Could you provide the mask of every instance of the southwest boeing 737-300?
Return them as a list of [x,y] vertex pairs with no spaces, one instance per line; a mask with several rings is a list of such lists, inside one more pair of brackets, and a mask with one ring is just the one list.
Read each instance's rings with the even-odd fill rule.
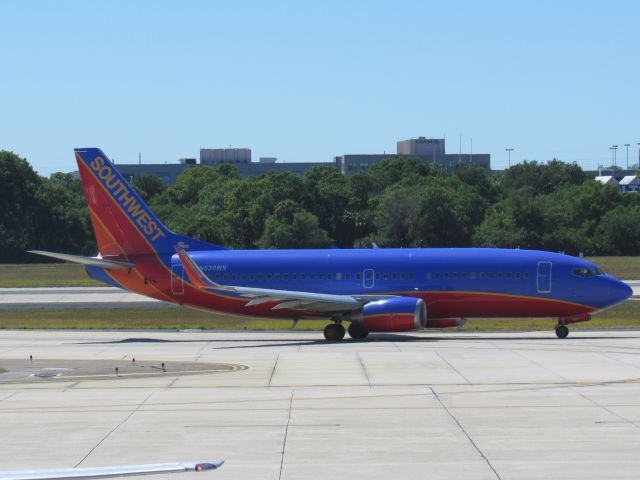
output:
[[461,325],[468,317],[554,317],[558,319],[556,334],[562,338],[568,335],[568,324],[590,320],[590,315],[624,301],[633,293],[626,284],[602,271],[590,262],[563,254],[528,250],[469,248],[444,248],[276,250],[232,250],[171,232],[156,217],[99,148],[81,148],[74,151],[99,250],[99,256],[87,257],[38,251],[33,252],[85,265],[90,276],[105,283],[160,300],[193,308],[244,316],[293,319],[331,318],[323,333],[327,340],[341,340],[345,334],[344,321],[349,323],[348,333],[352,338],[363,339],[370,332],[399,332],[425,328],[443,328]]

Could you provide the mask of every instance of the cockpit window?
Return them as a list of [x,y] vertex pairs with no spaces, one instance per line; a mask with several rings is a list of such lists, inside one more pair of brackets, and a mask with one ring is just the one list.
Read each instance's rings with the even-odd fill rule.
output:
[[576,276],[586,278],[592,277],[598,275],[602,275],[605,273],[601,269],[597,267],[593,268],[580,267],[572,268],[572,273]]

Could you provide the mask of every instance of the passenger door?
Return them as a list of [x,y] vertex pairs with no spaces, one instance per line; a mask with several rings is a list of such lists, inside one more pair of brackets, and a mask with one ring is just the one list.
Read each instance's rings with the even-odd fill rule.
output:
[[373,288],[375,280],[374,281],[375,275],[375,274],[374,270],[369,268],[370,269],[364,269],[363,272],[362,276],[363,280],[363,287],[366,288]]
[[538,262],[537,275],[537,293],[550,293],[552,286],[552,263],[547,261]]
[[184,289],[183,280],[184,270],[182,265],[172,265],[171,274],[171,290],[172,294],[177,295],[184,295]]

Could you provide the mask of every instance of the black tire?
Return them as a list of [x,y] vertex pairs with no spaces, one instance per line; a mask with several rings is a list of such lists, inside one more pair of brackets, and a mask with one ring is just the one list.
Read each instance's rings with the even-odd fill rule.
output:
[[341,324],[333,323],[326,326],[324,330],[324,335],[326,340],[331,341],[338,341],[343,339],[345,335],[345,328]]
[[561,325],[557,327],[555,331],[558,338],[565,338],[567,337],[569,333],[569,329],[565,326],[563,325]]
[[362,339],[366,338],[368,336],[368,332],[364,330],[362,326],[357,324],[351,323],[348,329],[349,336],[353,339],[359,340]]

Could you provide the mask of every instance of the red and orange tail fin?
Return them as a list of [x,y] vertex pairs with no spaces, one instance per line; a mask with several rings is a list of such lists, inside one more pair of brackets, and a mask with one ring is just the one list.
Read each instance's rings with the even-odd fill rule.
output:
[[173,255],[175,244],[184,243],[194,250],[223,249],[223,247],[189,238],[172,232],[164,226],[101,150],[97,148],[80,148],[75,150],[76,159],[100,254],[104,257],[128,257],[133,255],[156,254]]

